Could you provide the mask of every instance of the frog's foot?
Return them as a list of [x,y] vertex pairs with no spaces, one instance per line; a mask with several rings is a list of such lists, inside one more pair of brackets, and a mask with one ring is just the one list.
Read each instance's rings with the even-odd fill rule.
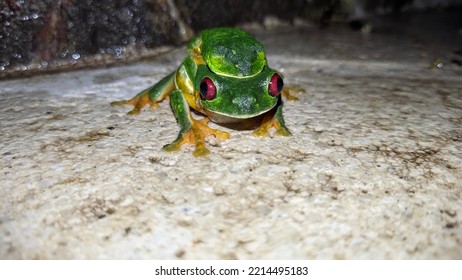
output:
[[168,152],[175,151],[179,150],[183,144],[195,144],[195,149],[193,155],[197,157],[204,157],[209,155],[210,151],[206,148],[205,143],[205,138],[210,135],[214,135],[217,139],[221,140],[225,140],[230,137],[229,133],[208,127],[207,124],[209,121],[208,117],[200,120],[193,120],[191,127],[185,131],[180,131],[178,138],[170,144],[164,146],[163,149]]
[[270,135],[269,131],[273,128],[275,129],[275,135],[280,136],[290,136],[291,132],[285,127],[284,123],[278,120],[276,116],[265,116],[261,125],[255,130],[251,133],[255,136],[264,137],[269,137]]
[[293,95],[296,93],[303,93],[306,91],[302,88],[297,86],[287,86],[282,90],[281,95],[288,101],[297,101],[300,99],[297,97]]
[[111,102],[111,106],[116,106],[131,105],[134,107],[130,112],[129,110],[128,115],[138,115],[141,111],[141,109],[147,105],[149,105],[151,109],[152,108],[158,108],[159,106],[156,101],[151,100],[148,89],[136,95],[134,98],[127,100],[123,100],[119,101]]

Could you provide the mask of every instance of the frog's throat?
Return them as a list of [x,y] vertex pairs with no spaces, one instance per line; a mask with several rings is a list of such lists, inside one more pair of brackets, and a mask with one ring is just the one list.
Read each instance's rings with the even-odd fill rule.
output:
[[213,110],[204,109],[205,113],[213,122],[217,123],[228,124],[237,123],[247,119],[250,119],[261,115],[273,109],[277,104],[276,102],[274,105],[269,108],[266,109],[253,114],[246,114],[234,115],[221,112],[211,111]]

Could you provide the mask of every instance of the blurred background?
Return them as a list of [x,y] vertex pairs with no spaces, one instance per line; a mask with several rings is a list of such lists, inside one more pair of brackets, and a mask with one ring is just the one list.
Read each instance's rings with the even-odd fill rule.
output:
[[[265,0],[219,0],[215,1],[201,0],[196,1],[176,0],[108,0],[104,1],[86,0],[0,0],[0,78],[16,77],[41,73],[89,67],[97,67],[124,62],[134,61],[157,54],[165,50],[165,46],[173,46],[182,44],[203,29],[218,26],[246,26],[268,28],[283,26],[287,28],[300,28],[307,25],[323,28],[341,25],[362,33],[386,32],[389,25],[401,27],[413,26],[415,32],[421,32],[436,40],[453,40],[457,45],[462,36],[462,0]],[[454,52],[460,52],[460,46],[454,46]]]

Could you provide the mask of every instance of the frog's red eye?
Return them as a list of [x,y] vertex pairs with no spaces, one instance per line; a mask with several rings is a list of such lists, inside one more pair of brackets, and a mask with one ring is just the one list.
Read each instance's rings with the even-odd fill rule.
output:
[[200,84],[200,95],[202,99],[206,100],[210,100],[215,98],[216,96],[216,88],[213,82],[210,78],[206,77],[204,78],[203,78]]
[[283,80],[281,76],[275,73],[271,78],[269,83],[268,88],[269,94],[273,96],[277,96],[281,91],[283,87]]

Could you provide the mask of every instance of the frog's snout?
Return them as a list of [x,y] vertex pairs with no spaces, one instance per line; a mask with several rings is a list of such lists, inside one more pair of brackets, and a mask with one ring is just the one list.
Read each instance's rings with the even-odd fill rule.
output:
[[244,111],[249,111],[252,107],[252,105],[256,103],[256,98],[253,96],[246,95],[242,95],[242,96],[235,97],[231,102],[237,106],[237,108],[241,108]]

